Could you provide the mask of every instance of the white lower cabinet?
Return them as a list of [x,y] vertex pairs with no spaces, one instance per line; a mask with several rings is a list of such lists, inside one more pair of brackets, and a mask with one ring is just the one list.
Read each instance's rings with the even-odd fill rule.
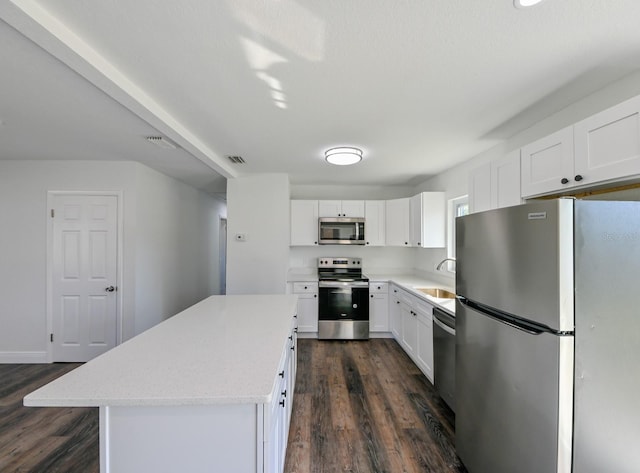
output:
[[417,305],[415,310],[417,323],[417,346],[415,352],[415,358],[416,363],[427,377],[433,382],[433,338],[432,313],[433,307],[426,303],[421,301]]
[[413,295],[397,286],[392,284],[389,291],[390,297],[389,311],[391,331],[398,342],[429,380],[433,383],[433,341],[432,314],[433,306],[419,297]]
[[389,306],[388,283],[384,282],[380,282],[370,281],[369,286],[370,299],[369,304],[370,332],[389,332]]
[[291,417],[297,364],[297,344],[296,327],[294,325],[284,350],[276,378],[275,388],[272,394],[272,401],[270,405],[264,405],[264,430],[263,443],[264,473],[283,473]]
[[402,322],[402,346],[411,358],[415,358],[416,354],[416,349],[418,344],[417,329],[417,314],[414,310],[413,306],[401,300],[400,307]]
[[298,331],[301,333],[316,333],[318,330],[318,282],[293,282],[292,293],[298,296],[297,314],[298,324]]
[[402,323],[400,308],[401,300],[400,302],[401,292],[400,294],[401,289],[392,284],[389,287],[389,321],[390,329],[394,337],[398,341],[401,339]]

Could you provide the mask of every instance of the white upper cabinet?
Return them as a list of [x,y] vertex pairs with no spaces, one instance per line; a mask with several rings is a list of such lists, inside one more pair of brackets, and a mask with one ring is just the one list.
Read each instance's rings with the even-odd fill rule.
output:
[[443,192],[423,192],[410,199],[410,242],[411,246],[426,248],[440,248],[445,246],[445,227],[446,223],[445,208],[445,198]]
[[478,168],[473,170],[469,174],[469,209],[470,213],[480,212],[491,209],[491,189],[491,163],[488,163]]
[[469,173],[469,204],[471,213],[521,204],[520,171],[520,149],[507,153],[504,157],[486,164],[474,170]]
[[522,197],[527,197],[566,191],[599,183],[640,175],[640,95],[594,115],[573,125],[521,148],[521,185]]
[[575,153],[575,173],[573,178],[577,185],[586,184],[640,174],[640,97],[635,97],[575,124],[574,129]]
[[573,127],[570,126],[527,145],[521,148],[521,189],[522,197],[538,195],[569,188],[574,176],[574,156]]
[[384,200],[367,200],[365,203],[365,242],[367,246],[384,246],[386,242],[385,237],[385,209],[386,205]]
[[401,198],[401,199],[386,200],[385,220],[386,242],[386,246],[410,246],[410,198]]
[[342,201],[338,200],[319,200],[319,217],[342,217],[361,218],[365,218],[365,200],[346,200]]
[[518,149],[507,154],[502,158],[491,163],[491,208],[500,208],[518,205],[522,202],[521,197],[521,171],[520,150]]
[[291,200],[290,246],[312,246],[318,244],[318,200]]

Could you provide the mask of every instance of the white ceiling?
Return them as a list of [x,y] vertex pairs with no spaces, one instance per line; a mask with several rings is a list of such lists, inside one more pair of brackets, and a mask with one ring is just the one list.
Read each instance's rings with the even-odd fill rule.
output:
[[[413,185],[475,155],[605,85],[640,69],[640,3],[636,0],[548,0],[532,10],[514,9],[511,0],[193,0],[186,2],[147,0],[58,1],[4,0],[0,3],[0,148],[0,159],[71,159],[136,160],[211,192],[223,186],[225,178],[251,173],[288,172],[292,184]],[[339,145],[356,145],[366,152],[362,164],[347,168],[330,166],[323,161],[322,150]],[[162,134],[179,145],[177,150],[162,150],[144,141],[144,136]],[[226,155],[241,155],[247,164],[231,165]]]

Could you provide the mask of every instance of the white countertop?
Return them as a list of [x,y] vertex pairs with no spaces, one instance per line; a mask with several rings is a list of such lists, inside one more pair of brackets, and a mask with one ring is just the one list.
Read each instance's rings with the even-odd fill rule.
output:
[[385,281],[392,282],[396,284],[409,292],[413,295],[421,298],[430,303],[438,306],[455,316],[455,299],[436,298],[425,294],[415,288],[443,288],[455,294],[455,286],[446,284],[410,273],[391,274],[366,272],[371,281]]
[[212,296],[178,314],[28,395],[23,399],[26,406],[161,406],[254,403],[270,403],[279,363],[292,326],[292,318],[296,311],[297,297],[286,295],[239,295],[235,296]]

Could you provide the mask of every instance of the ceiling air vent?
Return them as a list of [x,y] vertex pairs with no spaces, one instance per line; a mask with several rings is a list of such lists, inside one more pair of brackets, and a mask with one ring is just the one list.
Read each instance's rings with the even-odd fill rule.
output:
[[227,158],[234,164],[244,164],[245,162],[245,161],[241,156],[233,155],[228,155]]
[[167,149],[176,149],[176,145],[170,141],[166,138],[161,136],[147,136],[146,139],[147,141],[152,143],[162,148]]

